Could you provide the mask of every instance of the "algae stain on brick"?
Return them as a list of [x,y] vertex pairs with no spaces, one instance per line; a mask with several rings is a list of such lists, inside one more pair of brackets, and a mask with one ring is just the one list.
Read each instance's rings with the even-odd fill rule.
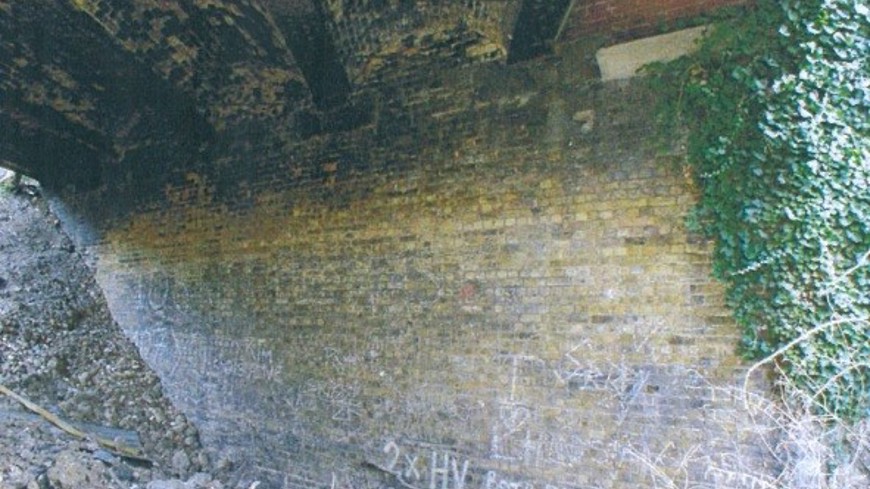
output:
[[[678,175],[655,173],[658,163],[647,160],[631,170],[637,175],[656,174],[654,178],[623,178],[603,170],[566,168],[561,162],[530,165],[512,175],[495,177],[479,166],[456,169],[448,178],[385,181],[335,207],[308,197],[305,188],[260,195],[252,209],[236,214],[216,201],[206,178],[192,173],[182,187],[166,189],[171,205],[165,211],[140,214],[107,235],[100,280],[116,289],[115,308],[139,308],[139,316],[125,322],[156,364],[173,365],[164,375],[177,390],[175,398],[205,419],[255,419],[258,431],[271,434],[277,453],[287,449],[287,464],[271,455],[271,470],[296,476],[295,463],[320,471],[325,482],[332,467],[372,462],[418,488],[450,479],[449,487],[498,487],[498,483],[558,487],[589,483],[611,471],[612,449],[630,432],[653,444],[644,425],[679,424],[697,415],[687,407],[705,381],[687,365],[706,362],[710,375],[719,375],[721,350],[734,341],[731,326],[706,324],[705,316],[722,310],[718,301],[698,305],[686,298],[690,283],[707,283],[705,246],[691,244],[679,221],[691,201]],[[224,443],[245,445],[240,434],[218,424],[205,432]],[[694,335],[703,330],[708,338],[703,344],[673,341],[674,335]]]
[[[155,206],[133,203],[130,218],[112,224],[94,247],[99,277],[114,314],[161,377],[172,398],[199,423],[206,443],[243,450],[247,475],[279,487],[387,487],[496,488],[643,487],[644,478],[627,450],[638,447],[664,454],[669,445],[691,448],[698,438],[721,434],[708,415],[732,409],[710,391],[707,381],[733,382],[739,361],[731,354],[737,333],[709,276],[709,250],[687,234],[681,222],[695,195],[682,178],[649,152],[648,96],[636,85],[587,86],[576,59],[508,67],[467,67],[445,75],[441,66],[502,56],[518,3],[479,1],[419,8],[412,1],[389,13],[401,26],[385,30],[369,18],[346,21],[358,11],[370,13],[375,2],[329,2],[349,76],[372,102],[370,122],[339,132],[325,131],[300,141],[292,129],[294,112],[311,106],[303,81],[267,12],[256,2],[138,0],[124,4],[80,0],[78,5],[91,14],[121,54],[135,56],[171,89],[158,92],[179,95],[216,130],[191,152],[160,111],[118,115],[103,127],[124,163],[143,158],[140,174],[124,173],[126,193],[88,195],[106,208],[154,188],[162,198]],[[75,85],[90,87],[71,66],[41,72],[38,100],[86,117],[86,100],[67,96]],[[27,51],[9,53],[18,70],[43,69]],[[207,142],[214,161],[186,161]],[[586,109],[596,115],[591,126],[569,116]],[[449,20],[473,12],[464,27]],[[170,164],[149,155],[158,148]],[[197,21],[210,27],[196,36]]]

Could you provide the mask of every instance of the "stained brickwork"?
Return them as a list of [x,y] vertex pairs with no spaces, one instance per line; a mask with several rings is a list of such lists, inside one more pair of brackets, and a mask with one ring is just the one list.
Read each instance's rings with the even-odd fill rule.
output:
[[691,23],[701,15],[710,15],[719,9],[749,4],[747,0],[589,0],[576,2],[577,6],[572,11],[564,33],[564,40],[569,41],[581,39],[591,36],[598,36],[612,41],[626,40],[646,35],[658,34],[682,23]]
[[[460,2],[377,0],[199,0],[188,2],[173,0],[74,0],[59,3],[41,0],[30,2],[0,2],[0,35],[13,41],[0,44],[3,105],[0,122],[5,134],[13,134],[5,146],[2,163],[37,176],[50,186],[111,187],[155,196],[155,190],[184,179],[185,173],[207,171],[227,153],[225,141],[262,138],[263,133],[285,132],[278,144],[327,132],[345,131],[374,122],[366,90],[380,90],[388,110],[399,109],[411,81],[425,82],[436,72],[477,64],[499,64],[549,53],[553,43],[585,43],[590,57],[601,44],[662,30],[722,6],[738,4],[738,0],[661,0],[655,3],[606,0],[549,3],[538,0],[479,0]],[[390,121],[406,124],[407,114]],[[292,48],[303,62],[300,69]]]
[[[171,166],[181,167],[196,151],[197,141],[207,139],[211,129],[197,111],[196,104],[154,73],[149,66],[134,59],[95,22],[69,5],[53,2],[36,1],[0,4],[0,29],[4,42],[0,42],[0,101],[0,129],[3,135],[1,160],[37,178],[48,186],[59,187],[72,184],[80,190],[96,188],[110,178],[118,185],[125,180],[137,180],[140,186]],[[141,168],[142,163],[149,165],[146,171]]]
[[114,0],[77,0],[72,2],[76,11],[84,14],[82,24],[92,23],[100,27],[126,51],[176,86],[193,95],[212,123],[218,126],[239,124],[251,120],[272,119],[294,108],[292,104],[305,100],[307,89],[281,34],[272,21],[270,13],[258,2],[247,2],[216,0],[196,0],[192,2],[157,0],[118,1]]
[[94,0],[55,2],[0,2],[0,32],[7,41],[0,44],[2,106],[0,125],[9,137],[4,143],[2,159],[56,188],[72,183],[82,190],[104,186],[157,190],[174,173],[183,175],[211,158],[204,155],[226,132],[245,133],[280,128],[295,134],[296,116],[312,105],[310,92],[270,14],[259,3],[208,1],[187,2],[142,0],[130,1]]
[[[332,113],[318,113],[268,8],[279,1],[114,2],[77,0],[66,4],[0,2],[1,32],[24,31],[12,9],[44,9],[64,26],[56,41],[95,41],[93,51],[59,50],[62,62],[27,51],[39,43],[1,44],[4,66],[21,77],[1,80],[3,92],[22,98],[0,114],[0,124],[36,134],[16,159],[34,155],[32,146],[52,135],[101,157],[99,187],[62,193],[55,207],[92,256],[114,315],[160,375],[173,400],[196,421],[209,447],[238,449],[243,478],[277,487],[478,489],[523,488],[654,487],[646,461],[679,474],[688,454],[704,454],[688,471],[710,482],[717,476],[706,469],[743,454],[747,419],[720,391],[740,381],[741,364],[733,352],[737,334],[717,285],[710,279],[708,244],[687,233],[683,221],[695,194],[679,168],[680,150],[661,155],[651,115],[654,99],[641,81],[599,84],[589,60],[599,37],[563,45],[553,57],[508,65],[499,62],[520,2],[323,2],[336,48],[354,88]],[[594,27],[594,2],[574,2],[574,15],[558,25],[564,40],[577,40],[578,31],[606,36],[657,16],[638,5],[611,1],[607,27]],[[105,51],[119,61],[88,76],[89,59]],[[131,79],[158,91],[141,96],[120,89]],[[395,7],[385,19],[369,18],[377,6]],[[88,27],[74,35],[75,18]],[[25,81],[44,81],[41,92]]]
[[[91,250],[98,258],[98,275],[115,315],[159,373],[174,400],[197,421],[207,444],[242,450],[245,477],[281,487],[554,488],[653,487],[638,454],[649,454],[667,471],[694,449],[724,460],[741,441],[740,413],[713,390],[740,381],[739,360],[732,354],[737,336],[717,285],[710,280],[707,244],[688,234],[682,222],[695,196],[675,163],[680,155],[660,156],[651,135],[651,96],[640,83],[595,86],[566,57],[563,63],[474,68],[433,75],[425,86],[396,86],[377,94],[376,123],[356,130],[273,148],[275,140],[233,144],[222,165],[238,186],[220,191],[212,176],[190,173],[186,184],[166,188],[169,207],[137,214],[112,226]],[[401,116],[384,100],[403,93]]]
[[475,0],[460,2],[412,2],[389,0],[326,0],[325,4],[332,30],[351,80],[358,85],[381,83],[383,78],[392,79],[415,74],[417,66],[438,64],[445,68],[463,64],[504,58],[507,53],[508,41],[519,7],[519,2],[484,0]]

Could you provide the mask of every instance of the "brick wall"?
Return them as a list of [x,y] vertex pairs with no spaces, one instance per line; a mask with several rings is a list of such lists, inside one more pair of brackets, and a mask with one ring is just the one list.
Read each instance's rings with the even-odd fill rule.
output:
[[620,40],[658,33],[664,30],[672,29],[675,24],[690,21],[702,15],[709,15],[722,8],[746,4],[747,0],[590,0],[579,2],[572,12],[563,37],[566,40],[575,40],[593,36],[598,36]]
[[742,379],[734,351],[737,332],[722,304],[722,291],[709,277],[708,244],[687,233],[682,221],[695,198],[673,155],[660,157],[651,120],[652,98],[641,82],[598,86],[585,77],[581,52],[563,51],[561,60],[510,66],[485,66],[442,72],[364,94],[376,109],[371,123],[356,130],[297,141],[278,131],[229,137],[209,173],[189,173],[183,182],[165,187],[165,202],[107,226],[92,246],[99,279],[117,319],[161,377],[171,397],[198,423],[206,443],[215,449],[236,448],[244,481],[263,480],[275,487],[310,488],[516,488],[654,487],[641,458],[647,456],[663,470],[677,472],[686,453],[701,454],[707,462],[691,464],[691,474],[709,478],[708,466],[742,448],[746,419],[719,391]]

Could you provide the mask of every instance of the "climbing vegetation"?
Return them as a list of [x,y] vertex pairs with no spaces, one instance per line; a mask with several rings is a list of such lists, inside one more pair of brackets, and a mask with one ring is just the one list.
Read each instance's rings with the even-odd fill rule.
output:
[[870,416],[870,137],[870,4],[861,0],[758,0],[736,15],[714,22],[696,52],[670,63],[650,66],[651,82],[663,98],[659,113],[663,129],[685,133],[689,164],[702,197],[689,221],[715,241],[714,272],[727,286],[727,300],[743,330],[741,349],[747,356],[776,364],[787,380],[805,390],[820,411],[850,420]]

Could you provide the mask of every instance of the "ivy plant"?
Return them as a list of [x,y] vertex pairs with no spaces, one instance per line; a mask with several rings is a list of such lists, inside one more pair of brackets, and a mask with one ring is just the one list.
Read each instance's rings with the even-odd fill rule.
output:
[[774,361],[788,380],[809,392],[818,409],[847,419],[870,416],[870,258],[870,8],[864,0],[757,0],[737,14],[714,22],[696,51],[673,62],[649,67],[651,82],[662,96],[659,112],[661,127],[685,133],[688,161],[701,196],[690,221],[714,241],[714,274],[726,284],[727,300],[743,330],[741,349],[746,356]]

